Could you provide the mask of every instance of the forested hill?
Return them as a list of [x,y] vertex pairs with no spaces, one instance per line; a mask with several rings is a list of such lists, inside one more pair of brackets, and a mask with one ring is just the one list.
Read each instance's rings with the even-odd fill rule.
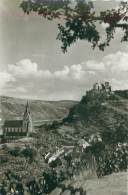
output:
[[102,136],[106,137],[106,139],[110,138],[110,140],[114,140],[116,134],[118,136],[119,142],[123,140],[123,138],[125,134],[127,138],[128,132],[128,97],[126,96],[127,92],[128,91],[112,91],[110,86],[107,87],[109,88],[104,88],[104,86],[100,86],[97,89],[95,85],[91,90],[87,92],[85,96],[83,96],[80,102],[72,107],[68,115],[63,121],[63,126],[60,127],[59,131],[62,133],[66,133],[68,132],[74,136],[79,137],[77,136],[86,137],[96,133],[105,134]]

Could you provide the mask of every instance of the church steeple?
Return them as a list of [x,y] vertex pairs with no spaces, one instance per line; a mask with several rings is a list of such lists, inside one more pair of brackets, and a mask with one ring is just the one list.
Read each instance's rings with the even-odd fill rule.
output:
[[23,117],[24,120],[28,119],[26,120],[28,120],[30,114],[30,110],[29,103],[28,100],[25,108],[25,111]]
[[28,100],[25,108],[25,111],[23,117],[23,126],[24,132],[26,130],[28,136],[32,131],[32,121],[30,109],[30,108]]

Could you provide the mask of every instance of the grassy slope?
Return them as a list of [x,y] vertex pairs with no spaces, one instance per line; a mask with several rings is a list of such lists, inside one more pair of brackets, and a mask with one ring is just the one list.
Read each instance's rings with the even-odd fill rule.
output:
[[[101,178],[99,179],[96,178],[86,179],[84,173],[76,178],[76,180],[72,180],[65,182],[65,185],[68,186],[68,184],[76,188],[83,187],[84,190],[86,190],[86,194],[89,195],[128,195],[127,181],[128,173],[126,172],[118,172],[120,173],[115,173]],[[67,190],[60,194],[61,190],[60,188],[56,188],[55,190],[50,193],[50,195],[70,195],[70,190]],[[75,195],[80,195],[79,193]]]
[[96,178],[92,179],[87,179],[87,181],[84,177],[84,173],[80,176],[78,177],[76,182],[72,183],[72,185],[76,187],[81,186],[87,191],[87,195],[128,195],[127,188],[127,179],[128,173],[124,172],[118,172],[120,173],[115,173],[111,175],[109,175],[99,179]]
[[87,195],[128,195],[127,188],[127,173],[116,173],[118,174],[114,174],[107,176],[106,176],[101,179],[88,180],[84,186],[87,190]]

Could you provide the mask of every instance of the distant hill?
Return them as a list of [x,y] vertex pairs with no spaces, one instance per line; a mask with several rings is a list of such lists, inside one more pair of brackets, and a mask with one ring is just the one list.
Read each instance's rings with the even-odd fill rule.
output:
[[[70,108],[76,104],[78,102],[74,101],[52,101],[33,100],[29,100],[29,104],[31,112],[32,118],[34,121],[43,120],[48,120],[61,119],[65,117],[68,113]],[[10,120],[15,119],[22,118],[27,100],[26,99],[22,99],[11,97],[1,96],[0,99],[0,106],[1,114],[0,112],[1,118],[3,118],[5,120]]]
[[[31,113],[33,121],[50,120],[63,119],[63,123],[57,126],[58,132],[63,136],[68,138],[66,139],[77,139],[77,137],[87,137],[98,132],[98,133],[105,132],[115,132],[119,129],[128,131],[128,90],[124,90],[112,91],[110,86],[105,86],[109,88],[104,89],[104,84],[102,84],[98,89],[94,87],[89,91],[81,98],[80,102],[68,100],[64,101],[51,101],[33,100],[29,100],[30,110],[31,108]],[[27,100],[17,98],[1,96],[0,98],[1,102],[1,114],[3,119],[12,119],[21,118],[23,115],[25,107]]]

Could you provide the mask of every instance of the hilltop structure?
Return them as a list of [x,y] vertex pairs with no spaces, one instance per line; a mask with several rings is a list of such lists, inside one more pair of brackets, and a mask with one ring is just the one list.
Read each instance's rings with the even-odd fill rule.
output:
[[25,108],[25,111],[23,115],[23,119],[21,120],[5,120],[2,127],[3,134],[2,136],[2,140],[5,142],[9,142],[13,140],[19,139],[24,137],[29,136],[32,131],[32,126],[33,128],[31,114],[30,109],[28,101]]
[[87,97],[88,95],[91,96],[95,96],[97,94],[103,94],[109,97],[109,96],[113,94],[113,92],[109,82],[104,82],[106,83],[99,83],[101,84],[97,83],[94,84],[92,89],[86,92]]
[[96,83],[93,85],[93,89],[96,93],[96,91],[99,92],[99,91],[108,92],[108,93],[112,91],[111,87],[109,83],[110,82],[104,82],[106,83],[102,83],[100,84]]

